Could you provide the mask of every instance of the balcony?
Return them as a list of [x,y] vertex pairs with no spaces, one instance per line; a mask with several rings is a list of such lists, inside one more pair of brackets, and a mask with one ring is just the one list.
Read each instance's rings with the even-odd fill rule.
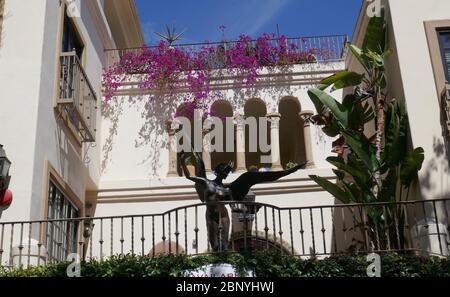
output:
[[97,103],[97,98],[93,88],[82,66],[82,64],[75,52],[67,52],[60,55],[60,72],[59,95],[57,99],[57,105],[59,109],[63,114],[70,126],[81,140],[81,142],[95,142]]
[[[228,251],[269,251],[288,256],[313,257],[325,257],[334,255],[393,251],[445,257],[449,256],[449,245],[450,219],[449,215],[450,199],[438,199],[434,200],[375,203],[367,204],[342,204],[315,206],[289,207],[277,207],[272,205],[250,202],[219,202],[229,208],[231,225]],[[34,221],[22,222],[0,222],[0,266],[18,266],[43,265],[66,260],[71,253],[77,253],[83,259],[105,260],[114,255],[123,255],[130,254],[153,257],[163,254],[181,254],[194,255],[215,253],[208,244],[208,236],[204,214],[206,208],[206,204],[194,204],[176,208],[163,213]]]
[[[293,46],[292,50],[299,52],[306,52],[312,49],[320,49],[320,51],[314,55],[314,62],[331,62],[344,61],[346,54],[346,43],[349,38],[345,35],[328,35],[326,36],[292,37],[285,39],[287,49]],[[211,54],[206,57],[209,68],[214,69],[218,69],[222,68],[224,64],[222,52],[227,49],[232,47],[238,43],[243,41],[233,40],[232,41],[210,42],[172,45],[177,48],[187,53],[193,53],[198,52],[206,48],[212,48]],[[138,54],[147,49],[153,49],[158,46],[143,46],[145,47],[121,49],[106,49],[108,66],[111,66],[121,61],[121,59],[130,55]],[[279,39],[273,38],[269,40],[272,45],[278,45]],[[249,46],[256,47],[257,40],[251,40]]]

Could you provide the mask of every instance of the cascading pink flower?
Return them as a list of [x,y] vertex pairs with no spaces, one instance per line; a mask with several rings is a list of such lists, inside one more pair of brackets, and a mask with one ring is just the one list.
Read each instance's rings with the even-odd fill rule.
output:
[[[191,113],[196,108],[204,109],[205,114],[210,114],[215,112],[207,109],[214,98],[210,82],[213,75],[212,70],[219,69],[226,69],[242,77],[242,81],[248,86],[254,85],[258,79],[258,71],[263,67],[287,66],[295,64],[315,62],[318,55],[322,58],[332,57],[335,53],[326,49],[319,49],[315,48],[303,49],[294,43],[289,43],[288,39],[283,35],[276,38],[274,34],[264,33],[254,41],[249,35],[240,35],[238,40],[233,42],[224,42],[220,44],[206,44],[198,49],[194,49],[187,47],[171,47],[163,41],[153,47],[145,46],[136,51],[128,51],[121,55],[120,60],[109,68],[104,69],[102,81],[104,89],[104,97],[107,102],[113,97],[118,89],[124,85],[127,75],[136,74],[141,76],[140,88],[166,91],[172,97],[178,89],[188,89],[183,98],[186,113]],[[306,43],[306,39],[302,38],[301,42]]]

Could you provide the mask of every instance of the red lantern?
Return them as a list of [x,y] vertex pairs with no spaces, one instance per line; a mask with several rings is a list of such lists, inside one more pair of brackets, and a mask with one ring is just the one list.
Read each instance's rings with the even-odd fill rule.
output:
[[0,191],[0,206],[7,206],[11,205],[13,198],[13,192],[8,189]]

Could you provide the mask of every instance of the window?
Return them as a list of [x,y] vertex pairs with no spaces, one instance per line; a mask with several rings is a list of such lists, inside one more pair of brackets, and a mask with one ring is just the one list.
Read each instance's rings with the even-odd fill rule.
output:
[[[54,221],[47,224],[46,245],[49,257],[53,261],[60,261],[65,260],[70,253],[76,253],[77,249],[78,227],[78,222],[74,221]],[[47,219],[52,220],[60,220],[80,217],[79,216],[79,209],[77,209],[63,193],[51,180],[50,180],[48,198],[48,208]]]
[[450,30],[440,30],[442,31],[438,31],[439,36],[439,40],[444,67],[445,73],[445,75],[447,82],[450,82]]
[[84,47],[82,42],[73,23],[68,16],[66,12],[64,15],[64,20],[62,40],[62,52],[70,52],[75,51],[79,59],[81,60]]

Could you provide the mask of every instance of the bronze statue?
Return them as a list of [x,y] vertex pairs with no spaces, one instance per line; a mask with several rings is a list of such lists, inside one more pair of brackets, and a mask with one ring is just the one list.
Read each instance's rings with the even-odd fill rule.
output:
[[196,163],[196,177],[190,176],[186,166],[185,161],[188,156],[183,152],[179,152],[179,158],[184,174],[190,180],[194,182],[196,191],[201,201],[206,203],[206,219],[209,242],[213,251],[224,251],[228,250],[230,219],[225,205],[214,203],[218,201],[243,201],[251,187],[259,183],[272,182],[297,171],[307,164],[305,163],[283,171],[265,172],[255,172],[249,171],[240,175],[234,182],[224,185],[223,180],[227,178],[232,169],[231,163],[221,163],[216,167],[214,172],[217,177],[213,180],[207,180],[205,166],[200,154],[196,152],[193,153]]

